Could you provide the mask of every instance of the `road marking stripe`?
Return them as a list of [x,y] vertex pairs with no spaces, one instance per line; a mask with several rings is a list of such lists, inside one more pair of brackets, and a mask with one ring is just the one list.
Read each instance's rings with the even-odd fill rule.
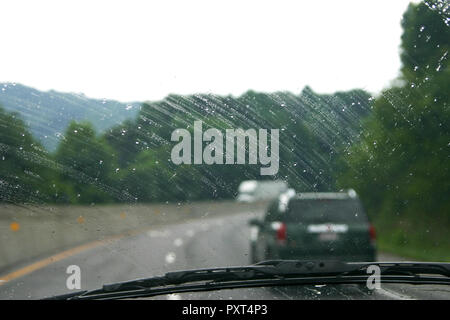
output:
[[0,286],[5,284],[10,281],[21,277],[31,273],[35,271],[45,267],[53,263],[57,262],[84,251],[109,243],[113,242],[119,239],[134,234],[130,232],[111,237],[101,240],[97,240],[92,242],[69,249],[36,262],[14,271],[6,275],[0,276]]
[[[146,227],[135,230],[127,231],[121,234],[107,238],[102,240],[98,240],[69,249],[54,255],[31,264],[7,274],[2,276],[0,274],[0,286],[4,285],[10,281],[21,277],[59,261],[79,253],[86,250],[94,248],[125,237],[134,236],[142,233],[149,232],[155,227],[153,226],[151,227]],[[168,258],[171,264],[175,259],[175,253]],[[189,229],[188,231],[188,235],[192,237],[196,233]],[[191,235],[189,231],[193,232]]]
[[176,258],[176,254],[173,252],[168,252],[165,257],[165,260],[167,264],[171,264],[175,262]]
[[179,247],[181,247],[183,244],[183,240],[180,238],[176,238],[174,241],[174,246]]

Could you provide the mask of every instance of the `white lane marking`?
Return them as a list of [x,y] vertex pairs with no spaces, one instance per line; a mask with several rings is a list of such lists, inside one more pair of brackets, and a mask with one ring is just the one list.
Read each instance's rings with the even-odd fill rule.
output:
[[167,264],[171,264],[175,262],[176,258],[176,254],[174,252],[171,252],[167,253],[165,257],[165,261]]
[[179,294],[175,294],[175,293],[173,294],[169,294],[165,297],[167,297],[167,300],[181,300],[181,296]]
[[183,244],[183,240],[180,238],[176,238],[174,241],[174,246],[179,247],[181,247]]
[[194,230],[190,229],[186,231],[186,235],[189,237],[193,237],[195,234]]
[[252,226],[250,230],[250,240],[252,241],[256,241],[258,237],[259,228],[255,226]]
[[147,232],[147,235],[151,238],[155,238],[162,237],[164,238],[170,236],[170,234],[171,234],[169,230],[162,230],[164,231],[156,230],[151,230]]

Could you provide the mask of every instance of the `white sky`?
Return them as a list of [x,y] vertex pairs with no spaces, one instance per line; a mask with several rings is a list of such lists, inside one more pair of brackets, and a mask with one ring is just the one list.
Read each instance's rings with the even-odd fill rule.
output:
[[307,84],[320,93],[331,92],[358,87],[376,93],[397,76],[400,67],[399,50],[401,31],[400,20],[410,0],[311,1],[281,1],[210,0],[118,1],[26,1],[1,1],[0,12],[0,82],[17,82],[43,90],[53,89],[68,92],[81,92],[90,97],[127,101],[158,100],[170,93],[186,94],[197,93],[209,93],[239,95],[249,89],[266,92],[281,90],[297,93]]

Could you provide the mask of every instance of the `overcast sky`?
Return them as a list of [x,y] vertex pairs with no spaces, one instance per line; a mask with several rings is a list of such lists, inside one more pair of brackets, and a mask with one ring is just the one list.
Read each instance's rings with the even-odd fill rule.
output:
[[158,100],[170,93],[184,94],[209,93],[239,95],[249,89],[267,92],[283,90],[299,93],[306,84],[321,94],[358,87],[376,93],[397,76],[400,68],[399,51],[401,31],[400,20],[410,0],[310,1],[281,1],[212,0],[116,1],[26,1],[1,1],[0,20],[0,81],[21,83],[42,90],[54,89],[59,91],[83,93],[90,97],[129,101]]

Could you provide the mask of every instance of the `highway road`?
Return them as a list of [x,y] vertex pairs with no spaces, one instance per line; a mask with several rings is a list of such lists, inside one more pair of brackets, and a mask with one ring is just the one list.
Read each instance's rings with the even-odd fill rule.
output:
[[[70,292],[66,287],[67,267],[71,265],[79,265],[81,272],[81,289],[95,289],[103,284],[145,277],[160,275],[168,271],[208,267],[237,266],[249,264],[249,239],[250,231],[247,220],[256,214],[244,212],[227,216],[218,216],[199,219],[152,228],[130,236],[117,237],[106,241],[90,243],[76,250],[69,250],[62,255],[58,255],[37,262],[31,272],[26,266],[22,266],[17,270],[10,273],[8,279],[0,284],[0,299],[37,299]],[[272,299],[290,299],[294,298],[305,299],[336,298],[341,299],[390,299],[435,298],[450,299],[450,291],[446,288],[437,289],[429,286],[419,289],[412,286],[382,285],[383,289],[371,294],[355,286],[329,287],[293,287],[286,289],[254,289],[224,290],[215,292],[162,296],[158,299],[194,298],[199,299]],[[381,254],[378,260],[398,260],[399,258]]]

